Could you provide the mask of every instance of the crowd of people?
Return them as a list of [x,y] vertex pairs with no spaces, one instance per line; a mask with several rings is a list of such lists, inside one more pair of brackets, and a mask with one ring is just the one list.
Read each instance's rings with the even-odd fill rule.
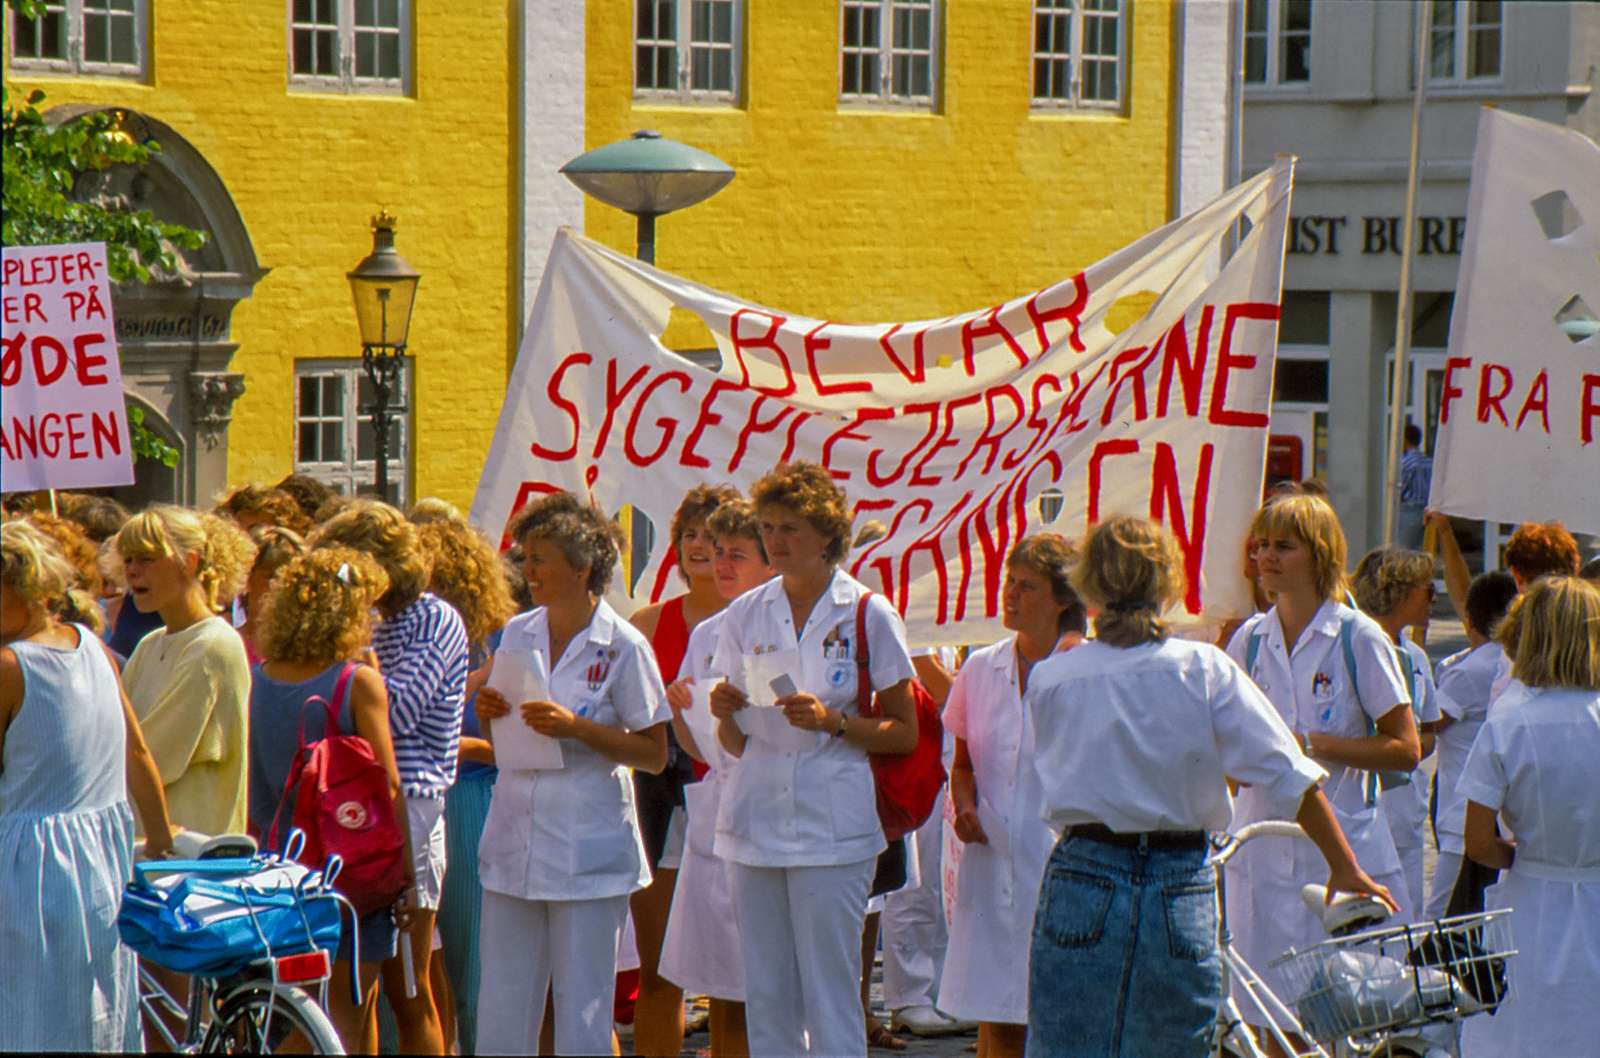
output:
[[[382,767],[403,841],[404,892],[348,929],[338,959],[361,987],[330,989],[330,1015],[350,1052],[612,1054],[618,1022],[630,1022],[636,1054],[678,1055],[685,1039],[684,995],[708,996],[712,1055],[856,1055],[900,1044],[891,1027],[936,1034],[978,1026],[978,1056],[1203,1053],[1224,988],[1208,833],[1267,819],[1295,819],[1312,841],[1249,845],[1231,866],[1225,906],[1238,950],[1279,991],[1275,956],[1323,936],[1299,898],[1306,882],[1382,900],[1402,922],[1478,908],[1513,907],[1514,959],[1505,1004],[1443,1043],[1463,1055],[1576,1054],[1600,1034],[1593,997],[1600,992],[1600,573],[1559,524],[1524,524],[1505,547],[1507,571],[1470,576],[1446,517],[1423,518],[1470,646],[1434,667],[1413,636],[1434,610],[1435,555],[1380,547],[1354,565],[1334,509],[1312,488],[1281,489],[1259,509],[1243,546],[1258,610],[1209,643],[1164,621],[1184,594],[1184,558],[1168,530],[1140,518],[1110,517],[1074,542],[1044,531],[1019,540],[1005,560],[997,641],[959,652],[912,649],[895,607],[845,572],[855,535],[847,496],[818,464],[778,465],[748,493],[708,484],[685,495],[668,530],[683,593],[626,616],[610,605],[623,542],[614,520],[566,492],[541,496],[513,516],[505,555],[449,503],[424,499],[410,511],[338,495],[303,476],[235,489],[208,512],[161,505],[131,514],[109,499],[81,494],[7,511],[0,589],[0,866],[9,894],[0,909],[0,1050],[141,1050],[133,961],[113,922],[137,840],[151,859],[168,853],[177,829],[281,841],[301,739],[358,735]],[[914,750],[923,693],[942,705],[950,782],[928,823],[888,841],[879,813],[873,764]],[[878,1024],[864,998],[880,927],[894,1025]],[[1422,867],[1428,829],[1439,852],[1430,884]],[[1247,1022],[1265,1020],[1240,994]]]

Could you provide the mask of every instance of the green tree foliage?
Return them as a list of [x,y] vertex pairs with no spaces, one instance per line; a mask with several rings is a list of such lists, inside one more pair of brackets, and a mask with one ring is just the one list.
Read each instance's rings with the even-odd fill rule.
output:
[[[159,220],[149,211],[132,211],[72,197],[81,174],[115,165],[143,165],[159,147],[155,142],[140,144],[116,127],[116,116],[109,112],[87,113],[58,124],[49,123],[38,108],[46,96],[37,89],[15,104],[9,85],[0,89],[3,106],[3,218],[0,222],[0,245],[25,246],[80,242],[105,242],[110,276],[114,282],[149,282],[154,268],[172,275],[177,269],[177,249],[196,249],[204,243],[205,233]],[[175,467],[180,453],[143,425],[138,407],[129,407],[133,449],[139,455]],[[43,0],[7,0],[7,7],[19,17],[32,19],[43,13]]]

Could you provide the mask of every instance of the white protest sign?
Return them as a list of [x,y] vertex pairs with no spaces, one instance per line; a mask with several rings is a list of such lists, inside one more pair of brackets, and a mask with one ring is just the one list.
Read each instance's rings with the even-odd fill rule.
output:
[[512,706],[512,713],[491,720],[490,733],[494,748],[496,765],[505,771],[521,771],[562,768],[565,761],[559,741],[532,730],[523,719],[518,708],[524,702],[547,699],[549,676],[542,652],[509,649],[503,646],[495,653],[487,686],[502,695]]
[[4,248],[0,302],[3,307],[3,345],[0,357],[0,486],[5,492],[53,488],[70,489],[133,484],[134,472],[104,243]]
[[1600,146],[1576,131],[1486,107],[1480,114],[1468,209],[1467,230],[1452,317],[1429,504],[1450,514],[1501,521],[1561,520],[1570,528],[1600,533],[1600,337],[1593,325],[1600,308]]
[[[1088,524],[1115,512],[1155,517],[1172,527],[1184,549],[1190,583],[1183,609],[1215,619],[1250,612],[1241,544],[1261,496],[1292,162],[1286,158],[1187,217],[1171,223],[1063,282],[963,315],[916,323],[842,324],[764,308],[652,268],[564,230],[554,242],[473,507],[476,523],[498,528],[530,498],[564,488],[612,513],[630,503],[658,528],[633,603],[659,600],[671,586],[668,526],[680,497],[697,483],[728,482],[744,491],[781,460],[810,459],[830,468],[859,518],[881,519],[889,534],[848,557],[844,568],[895,603],[916,645],[987,642],[995,635],[1004,557],[1021,537],[1042,529],[1080,538]],[[712,374],[665,349],[659,342],[675,306],[704,320],[722,356]],[[1219,273],[1219,246],[1243,216],[1251,229]],[[1048,492],[1053,519],[1043,520],[1040,498]]]

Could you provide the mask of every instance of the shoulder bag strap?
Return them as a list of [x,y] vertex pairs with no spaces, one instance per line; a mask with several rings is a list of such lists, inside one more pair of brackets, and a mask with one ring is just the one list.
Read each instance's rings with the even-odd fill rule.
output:
[[1253,679],[1253,670],[1260,651],[1262,636],[1259,632],[1252,632],[1247,640],[1246,661],[1245,666],[1247,674]]
[[[1376,726],[1362,705],[1359,687],[1358,668],[1353,645],[1354,617],[1346,617],[1341,622],[1339,635],[1340,646],[1352,693],[1365,722],[1368,737],[1378,734]],[[1367,807],[1376,807],[1381,786],[1379,772],[1372,770],[1366,772],[1364,786]]]
[[864,717],[875,716],[870,670],[870,663],[866,624],[866,611],[872,593],[863,593],[857,604],[855,618],[855,656],[858,678],[858,714]]
[[291,763],[284,786],[273,815],[272,823],[267,836],[268,847],[277,850],[279,846],[277,840],[283,807],[302,774],[306,764],[309,746],[305,737],[305,709],[319,702],[325,709],[324,737],[337,733],[339,712],[355,669],[355,663],[346,661],[336,681],[331,700],[325,699],[318,695],[308,697],[302,707],[299,726],[297,751]]

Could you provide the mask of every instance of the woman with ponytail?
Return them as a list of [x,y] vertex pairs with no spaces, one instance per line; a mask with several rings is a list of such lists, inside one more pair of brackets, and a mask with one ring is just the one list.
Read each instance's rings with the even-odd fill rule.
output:
[[1222,993],[1222,967],[1217,945],[1216,889],[1206,832],[1230,826],[1229,778],[1252,785],[1267,815],[1299,821],[1328,864],[1328,889],[1389,897],[1360,869],[1318,784],[1326,773],[1306,757],[1266,696],[1215,646],[1170,637],[1160,615],[1184,596],[1183,556],[1172,533],[1151,522],[1120,516],[1092,528],[1072,580],[1090,610],[1098,610],[1096,639],[1040,661],[1034,669],[1024,705],[1046,822],[1061,835],[1046,866],[1032,935],[1027,1052],[1042,1055],[1175,1055],[1205,1053]]
[[250,690],[250,668],[243,641],[219,611],[230,605],[247,578],[256,550],[247,534],[225,518],[170,506],[157,506],[132,517],[112,540],[125,580],[139,612],[158,614],[163,625],[140,640],[123,672],[127,691],[161,775],[173,823],[211,835],[244,831],[247,819],[247,706]]

